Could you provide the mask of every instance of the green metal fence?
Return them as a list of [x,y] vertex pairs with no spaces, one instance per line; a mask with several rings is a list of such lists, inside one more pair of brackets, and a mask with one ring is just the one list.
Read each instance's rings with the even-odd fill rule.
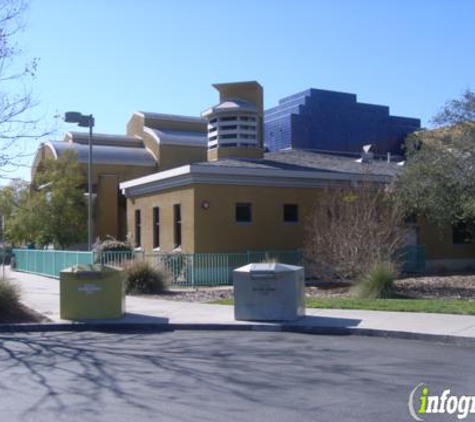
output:
[[425,272],[426,268],[425,249],[425,245],[414,245],[412,246],[406,246],[403,251],[401,255],[402,265],[402,271],[406,273],[414,273],[421,274]]
[[232,285],[233,270],[250,263],[257,262],[272,261],[295,265],[303,265],[303,253],[299,250],[293,250],[291,251],[270,251],[238,253],[207,253],[185,254],[161,254],[145,255],[144,258],[164,267],[171,275],[174,284],[188,286],[199,286]]
[[147,260],[166,269],[170,275],[172,285],[191,286],[203,286],[226,285],[232,284],[232,273],[234,269],[252,262],[274,261],[301,266],[303,261],[302,252],[298,250],[288,251],[272,251],[237,253],[208,253],[186,254],[146,254],[142,252],[81,252],[21,249],[15,249],[16,270],[20,271],[38,274],[58,278],[61,270],[77,264],[88,263],[106,264],[123,267],[129,262],[135,260]]
[[89,264],[93,262],[93,257],[91,252],[68,251],[44,250],[14,249],[15,263],[17,271],[27,272],[51,277],[58,278],[61,270],[78,264]]
[[[302,250],[276,251],[253,251],[242,253],[148,254],[141,252],[87,252],[15,249],[16,270],[58,278],[61,270],[77,264],[90,263],[106,264],[123,267],[129,262],[135,260],[147,260],[166,269],[170,275],[172,285],[189,286],[209,286],[228,285],[232,284],[233,270],[250,263],[263,262],[278,262],[288,264],[305,266]],[[405,248],[403,255],[403,271],[409,273],[423,273],[425,269],[425,251],[424,246],[413,246]]]
[[128,262],[137,259],[144,259],[144,252],[132,251],[124,251],[116,252],[106,251],[104,252],[93,252],[93,257],[94,263],[99,264],[116,266],[121,267],[125,266]]

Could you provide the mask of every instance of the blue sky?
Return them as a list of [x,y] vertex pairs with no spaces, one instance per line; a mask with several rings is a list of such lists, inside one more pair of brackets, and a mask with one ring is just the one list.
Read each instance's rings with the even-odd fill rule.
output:
[[[32,0],[26,19],[26,28],[19,41],[24,51],[24,58],[40,57],[39,70],[34,85],[35,95],[41,101],[37,113],[54,122],[53,115],[72,109],[95,115],[97,132],[124,134],[128,118],[137,110],[175,114],[196,115],[217,101],[217,93],[210,85],[216,82],[258,80],[264,87],[266,108],[276,105],[278,99],[311,87],[356,93],[360,101],[390,106],[392,114],[421,118],[424,126],[446,100],[458,97],[465,88],[475,89],[475,30],[473,24],[475,0],[386,0],[257,0],[221,1],[203,0]],[[62,139],[64,131],[77,129],[61,122],[51,138]],[[13,174],[28,179],[27,168]],[[33,153],[39,144],[31,142],[27,149]]]

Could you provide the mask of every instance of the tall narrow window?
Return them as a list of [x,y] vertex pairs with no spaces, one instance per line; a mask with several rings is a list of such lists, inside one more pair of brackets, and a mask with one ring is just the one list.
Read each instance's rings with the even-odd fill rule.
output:
[[135,210],[135,219],[134,223],[135,227],[135,246],[140,248],[141,244],[141,211],[139,210]]
[[299,219],[298,206],[297,204],[284,204],[283,207],[283,221],[286,223],[298,223]]
[[177,248],[181,247],[182,242],[181,217],[181,205],[179,204],[175,204],[174,207],[174,247]]
[[154,207],[153,210],[153,248],[155,249],[160,247],[160,211],[159,207]]

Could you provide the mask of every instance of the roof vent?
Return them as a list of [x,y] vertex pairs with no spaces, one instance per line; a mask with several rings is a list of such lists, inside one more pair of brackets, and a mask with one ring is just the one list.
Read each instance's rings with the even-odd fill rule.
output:
[[363,163],[369,163],[373,161],[374,155],[370,150],[372,146],[371,144],[366,144],[368,145],[363,145],[363,150],[360,158],[356,160],[356,162]]

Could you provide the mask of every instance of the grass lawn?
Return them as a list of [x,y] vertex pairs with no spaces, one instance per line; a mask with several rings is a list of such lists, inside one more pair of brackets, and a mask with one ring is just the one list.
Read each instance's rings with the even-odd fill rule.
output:
[[[306,298],[306,308],[313,308],[353,309],[370,310],[408,312],[415,312],[438,313],[475,315],[475,301],[457,300],[413,299],[384,299],[366,300],[362,299],[310,298]],[[212,302],[216,304],[220,304],[233,305],[233,299],[226,299]]]

